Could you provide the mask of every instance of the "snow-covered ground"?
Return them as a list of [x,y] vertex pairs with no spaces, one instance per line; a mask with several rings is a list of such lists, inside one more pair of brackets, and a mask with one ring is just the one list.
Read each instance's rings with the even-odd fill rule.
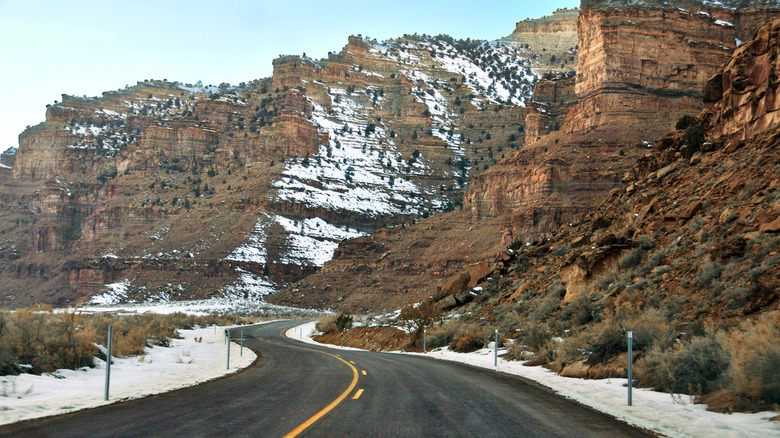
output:
[[0,425],[24,420],[65,413],[108,404],[122,400],[139,398],[205,382],[246,367],[256,359],[256,355],[245,347],[242,355],[238,344],[233,342],[230,352],[230,370],[227,369],[227,346],[224,342],[224,331],[227,327],[211,327],[192,330],[178,330],[183,339],[172,340],[172,346],[146,348],[144,356],[125,358],[115,358],[111,366],[109,400],[104,402],[105,361],[96,359],[96,367],[77,370],[59,370],[53,373],[39,376],[27,374],[0,377]]
[[93,305],[94,303],[79,308],[80,312],[89,313],[111,312],[120,313],[140,313],[151,312],[161,314],[169,314],[178,312],[196,315],[206,315],[215,313],[245,316],[254,316],[291,317],[307,317],[320,316],[323,312],[310,309],[301,309],[277,305],[266,302],[262,297],[239,298],[233,297],[226,298],[215,298],[203,300],[154,302],[131,304],[103,305]]
[[[609,379],[589,380],[563,377],[542,367],[528,367],[517,361],[507,361],[499,357],[498,366],[494,366],[494,353],[492,349],[484,348],[471,354],[456,353],[444,348],[427,352],[426,356],[473,365],[523,377],[537,382],[568,398],[613,416],[630,424],[672,437],[780,437],[780,423],[768,420],[778,414],[773,412],[722,414],[706,411],[705,406],[693,403],[689,395],[672,395],[645,389],[633,389],[633,406],[627,406],[627,391],[625,379]],[[320,344],[311,339],[315,322],[289,329],[285,336],[305,342],[340,349],[340,347],[327,344]],[[499,356],[507,351],[499,349]],[[402,353],[421,355],[423,353]]]

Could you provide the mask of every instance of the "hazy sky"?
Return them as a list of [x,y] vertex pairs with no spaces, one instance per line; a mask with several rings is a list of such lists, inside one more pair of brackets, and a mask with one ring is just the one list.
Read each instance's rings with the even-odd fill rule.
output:
[[38,124],[45,119],[45,105],[61,99],[61,94],[96,96],[147,79],[165,79],[187,83],[218,84],[224,82],[236,84],[271,75],[273,59],[282,54],[306,54],[314,58],[324,58],[329,51],[339,52],[351,34],[360,34],[380,40],[398,37],[406,33],[447,34],[457,38],[496,39],[510,34],[517,21],[548,15],[559,7],[578,7],[579,0],[410,1],[374,2],[341,0],[319,1],[278,0],[274,1],[226,0],[212,2],[203,0],[140,0],[126,1],[0,0],[0,152],[17,144],[18,134],[28,125]]

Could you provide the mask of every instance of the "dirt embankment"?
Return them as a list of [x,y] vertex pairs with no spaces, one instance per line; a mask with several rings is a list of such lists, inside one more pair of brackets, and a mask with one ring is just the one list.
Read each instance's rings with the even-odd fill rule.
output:
[[409,335],[400,329],[393,327],[357,327],[349,330],[341,331],[318,336],[313,338],[317,342],[337,345],[341,344],[343,334],[343,345],[348,347],[359,348],[374,351],[413,351],[416,349],[410,345]]

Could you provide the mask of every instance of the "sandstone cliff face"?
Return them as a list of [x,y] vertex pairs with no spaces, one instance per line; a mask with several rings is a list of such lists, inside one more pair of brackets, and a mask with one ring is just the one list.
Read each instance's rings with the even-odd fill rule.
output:
[[339,241],[456,207],[474,168],[492,166],[522,139],[516,127],[525,119],[521,104],[529,98],[538,75],[530,69],[529,51],[512,42],[489,43],[414,36],[382,43],[352,36],[343,50],[317,62],[304,56],[286,56],[274,61],[274,77],[236,86],[196,86],[150,80],[94,98],[66,97],[48,108],[46,122],[21,134],[20,150],[12,170],[0,168],[0,199],[12,207],[0,217],[8,244],[0,247],[0,293],[5,304],[24,304],[41,300],[62,304],[95,293],[102,301],[199,298],[217,295],[265,294],[316,271],[333,253]]
[[780,96],[777,89],[780,82],[777,69],[780,46],[780,22],[774,21],[758,29],[754,39],[742,45],[727,64],[726,64],[706,83],[704,99],[709,104],[703,115],[704,126],[713,138],[725,141],[727,148],[732,149],[759,134],[770,130],[780,124]]
[[753,40],[745,43],[710,81],[705,94],[708,102],[701,118],[709,143],[702,152],[691,152],[684,131],[670,133],[640,159],[623,186],[612,191],[579,222],[563,227],[550,237],[518,249],[517,258],[504,277],[483,282],[483,290],[494,291],[485,303],[502,303],[460,308],[456,312],[501,323],[500,316],[509,308],[518,309],[519,321],[534,317],[534,310],[547,305],[546,319],[552,318],[570,329],[593,321],[593,315],[633,306],[642,311],[658,310],[676,327],[717,323],[728,327],[780,308],[780,270],[780,185],[776,177],[780,161],[780,121],[773,117],[780,107],[774,91],[780,67],[775,56],[780,48],[780,19],[761,26]]
[[730,55],[736,45],[736,29],[734,25],[713,19],[712,15],[678,10],[652,9],[583,9],[580,15],[580,53],[575,91],[580,101],[565,126],[566,132],[576,132],[611,123],[628,123],[633,118],[656,119],[654,124],[643,123],[644,136],[654,138],[669,130],[682,114],[698,112],[701,108],[701,86],[709,77]]
[[[542,112],[550,103],[534,101],[527,112],[529,134],[523,149],[497,166],[474,178],[465,199],[475,219],[508,215],[514,218],[503,232],[506,245],[518,240],[529,241],[549,233],[587,212],[599,198],[621,184],[622,177],[655,140],[670,130],[683,114],[697,114],[702,108],[702,86],[734,50],[738,36],[747,30],[738,28],[736,17],[771,16],[779,11],[736,11],[713,8],[697,11],[644,7],[626,8],[582,9],[579,16],[579,56],[572,105],[552,105],[553,109],[569,110],[564,117],[555,117]],[[540,135],[554,125],[558,120],[562,129],[545,136]],[[740,22],[750,27],[752,18]]]
[[525,116],[525,146],[530,146],[544,136],[560,128],[564,117],[575,101],[574,84],[574,79],[573,75],[548,76],[537,82],[534,91],[534,99],[527,104]]
[[577,18],[579,14],[579,9],[558,9],[550,16],[537,19],[528,19],[518,22],[515,29],[509,37],[518,43],[527,47],[535,53],[533,59],[538,63],[536,68],[540,71],[572,72],[576,69],[577,61]]

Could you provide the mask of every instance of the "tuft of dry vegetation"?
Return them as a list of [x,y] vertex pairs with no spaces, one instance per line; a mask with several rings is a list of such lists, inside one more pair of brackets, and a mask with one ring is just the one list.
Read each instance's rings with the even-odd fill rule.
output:
[[147,313],[135,315],[85,314],[73,309],[55,313],[50,306],[35,305],[31,307],[18,309],[14,311],[0,310],[0,375],[53,372],[57,369],[75,369],[93,366],[93,358],[104,357],[97,346],[105,343],[108,326],[114,327],[114,338],[112,346],[112,354],[118,357],[142,355],[147,346],[170,346],[170,341],[179,337],[177,329],[188,329],[215,324],[223,325],[227,324],[250,323],[248,319],[231,316],[196,316],[179,313],[164,315]]
[[329,334],[349,329],[353,326],[353,316],[345,313],[341,313],[339,314],[330,314],[323,317],[316,322],[315,329],[322,334]]

